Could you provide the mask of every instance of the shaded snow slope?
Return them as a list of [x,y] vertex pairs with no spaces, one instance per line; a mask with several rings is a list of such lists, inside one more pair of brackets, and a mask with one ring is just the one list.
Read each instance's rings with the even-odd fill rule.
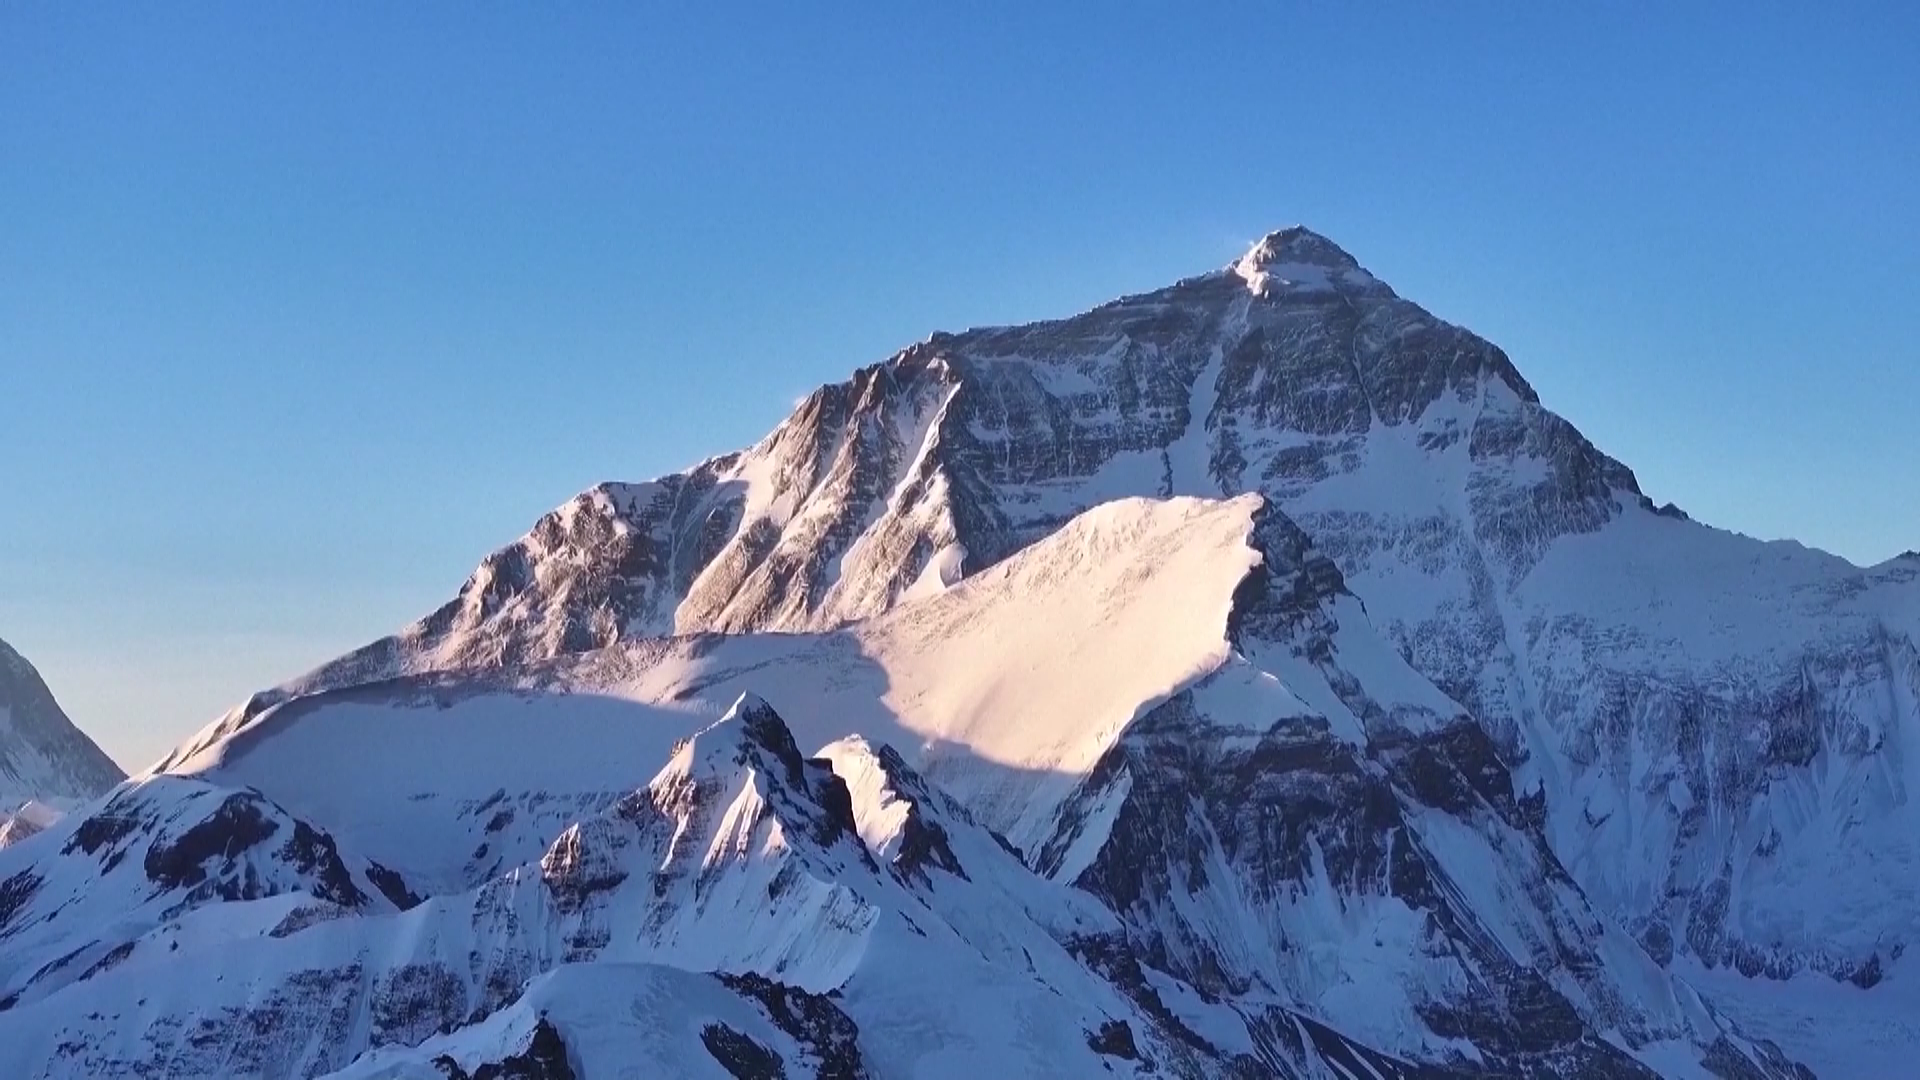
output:
[[1806,1063],[1819,1077],[1897,1077],[1913,1072],[1913,1047],[1920,1043],[1920,987],[1902,962],[1893,963],[1885,981],[1867,989],[1805,970],[1789,980],[1751,979],[1726,966],[1708,970],[1688,958],[1676,964],[1727,1016],[1747,1030],[1768,1032],[1794,1059]]
[[41,676],[24,657],[0,640],[0,830],[23,833],[32,821],[9,827],[15,809],[32,799],[55,808],[65,808],[98,795],[125,778],[119,767],[65,716]]
[[0,814],[0,848],[16,843],[43,830],[58,821],[64,815],[61,811],[37,800],[30,799],[13,810]]
[[448,1061],[469,1077],[490,1066],[501,1071],[517,1065],[519,1080],[585,1080],[601,1076],[671,1077],[689,1080],[735,1080],[744,1075],[833,1075],[854,1078],[873,1075],[863,1067],[855,1041],[858,1028],[831,1000],[792,991],[768,1003],[753,995],[754,983],[650,964],[600,963],[565,965],[534,979],[519,1001],[476,1024],[433,1037],[416,1046],[389,1045],[330,1075],[342,1080],[449,1080]]
[[173,772],[271,791],[283,804],[351,838],[357,849],[405,871],[416,888],[430,892],[461,891],[538,857],[562,828],[607,808],[648,780],[675,741],[712,722],[719,708],[658,707],[583,687],[576,694],[566,688],[438,677],[428,677],[295,698],[261,712],[230,737],[209,742],[176,764]]

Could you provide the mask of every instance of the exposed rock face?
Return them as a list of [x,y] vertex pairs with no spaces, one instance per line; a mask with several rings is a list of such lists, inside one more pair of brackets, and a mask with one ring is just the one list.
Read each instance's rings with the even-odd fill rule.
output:
[[[0,830],[6,830],[15,809],[31,799],[63,808],[96,796],[126,777],[116,764],[66,717],[34,667],[4,642],[0,640]],[[26,832],[32,823],[22,823],[13,830],[16,839]]]

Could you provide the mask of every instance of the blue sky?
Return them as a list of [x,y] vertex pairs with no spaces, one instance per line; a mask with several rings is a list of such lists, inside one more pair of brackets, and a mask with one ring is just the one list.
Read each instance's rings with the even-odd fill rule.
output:
[[1299,221],[1333,237],[1400,292],[1503,345],[1548,402],[1696,518],[1765,537],[1792,536],[1869,563],[1920,544],[1913,447],[1920,377],[1920,24],[1916,6],[1463,5],[1049,6],[925,5],[922,12],[639,5],[10,5],[0,15],[0,634],[37,663],[72,716],[127,766],[136,768],[243,696],[407,622],[450,596],[477,560],[574,492],[602,479],[641,479],[755,439],[804,392],[937,330],[1060,315],[1227,262],[1264,230]]

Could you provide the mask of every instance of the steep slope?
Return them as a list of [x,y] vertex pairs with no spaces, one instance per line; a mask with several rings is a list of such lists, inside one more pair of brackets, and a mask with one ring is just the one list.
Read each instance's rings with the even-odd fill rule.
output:
[[1550,844],[1592,897],[1654,952],[1781,978],[1803,968],[1870,984],[1916,936],[1919,827],[1909,762],[1920,759],[1920,560],[1904,557],[1866,570],[1792,543],[1764,543],[1702,526],[1642,495],[1631,472],[1546,408],[1500,349],[1402,299],[1330,241],[1298,227],[1269,235],[1232,266],[1060,321],[937,335],[810,397],[761,444],[646,484],[603,484],[542,519],[527,537],[487,558],[451,603],[400,633],[321,668],[289,690],[337,687],[408,673],[517,664],[663,633],[837,627],[1002,561],[1085,509],[1121,496],[1262,492],[1314,538],[1402,656],[1481,723],[1528,793],[1545,793]]
[[[936,734],[920,750],[928,772],[1026,847],[1036,868],[1094,894],[1120,916],[1127,943],[1079,942],[1081,958],[1138,989],[1144,1004],[1168,986],[1254,1014],[1264,1007],[1310,1017],[1401,1061],[1472,1063],[1497,1075],[1633,1075],[1633,1054],[1758,1075],[1788,1070],[1775,1051],[1744,1041],[1591,909],[1546,845],[1537,803],[1519,800],[1489,738],[1370,632],[1364,610],[1291,522],[1244,499],[1214,506],[1241,521],[1241,541],[1260,558],[1234,589],[1219,649],[1170,690],[1138,697],[1126,723],[1103,723],[1096,688],[1125,683],[1127,626],[1112,618],[1066,619],[1067,594],[1110,596],[1094,559],[1059,560],[1059,554],[1103,549],[1064,541],[1122,505],[1151,506],[1169,522],[1189,503],[1109,504],[944,596],[853,628],[885,673],[886,699],[909,732]],[[670,697],[730,692],[740,679],[761,680],[834,711],[858,707],[819,649],[795,648],[787,659],[768,655],[779,638],[720,641],[696,659],[625,655],[651,667],[632,684]],[[1039,690],[984,697],[952,693],[952,684],[991,684],[1026,669],[1090,698],[1079,708]],[[1017,748],[1058,744],[1061,731],[1077,731],[1098,757],[1049,755],[1043,772]],[[1018,740],[948,743],[955,730],[974,734],[983,718]],[[1140,568],[1168,565],[1149,538],[1127,537]],[[1021,624],[1047,626],[1062,639],[1047,648],[1021,633]],[[1203,531],[1181,522],[1165,534],[1204,549]],[[969,637],[1010,647],[985,665]],[[1204,591],[1181,591],[1186,611],[1206,610]],[[1201,559],[1207,566],[1240,565],[1222,552]]]
[[[842,780],[847,813],[781,815],[814,839],[812,883],[853,879],[850,829],[907,893],[944,898],[930,909],[992,972],[1038,970],[1047,985],[1078,984],[1173,1059],[1242,1060],[1252,1075],[1289,1075],[1331,1055],[1357,1056],[1384,1070],[1489,1069],[1500,1075],[1640,1074],[1635,1054],[1735,1064],[1755,1075],[1788,1075],[1777,1053],[1742,1039],[1593,912],[1544,844],[1536,805],[1521,802],[1486,735],[1377,636],[1338,572],[1286,518],[1250,495],[1232,500],[1119,500],[1090,510],[1011,558],[872,619],[824,633],[669,638],[472,676],[431,675],[286,699],[237,724],[219,723],[175,757],[175,768],[269,792],[384,861],[392,857],[411,883],[446,857],[382,848],[386,836],[438,836],[440,809],[426,794],[446,774],[441,757],[485,765],[472,790],[499,784],[492,807],[525,806],[587,744],[601,748],[582,773],[616,775],[629,754],[663,751],[718,705],[763,686],[786,702],[800,741],[693,739],[650,787],[655,808],[674,790],[726,790],[694,779],[755,759],[759,787],[707,801],[691,850],[770,851],[767,840],[726,821],[813,787],[796,745],[821,745]],[[913,910],[906,902],[862,908],[822,885],[770,888],[785,871],[771,861],[726,890],[651,871],[673,861],[630,825],[624,800],[599,818],[567,828],[545,857],[547,878],[591,898],[650,872],[654,887],[611,926],[582,915],[583,956],[610,941],[649,940],[648,956],[695,969],[746,967],[813,992],[839,985],[867,1030],[911,993],[858,993],[922,944],[927,924],[875,951],[870,912]],[[759,929],[801,927],[795,910],[836,910],[831,932],[807,929],[805,952]],[[718,941],[695,929],[718,913],[729,931]],[[948,1037],[969,1046],[989,1029],[977,1023]],[[519,836],[520,817],[508,813],[492,836]],[[736,703],[750,735],[761,705]],[[1012,942],[1000,926],[1045,926]],[[984,897],[969,883],[998,864]],[[965,975],[943,958],[942,982]]]
[[[31,799],[60,810],[99,795],[126,777],[119,767],[65,716],[35,668],[5,642],[0,640],[0,829],[6,829],[15,810]],[[17,830],[25,832],[25,822]]]

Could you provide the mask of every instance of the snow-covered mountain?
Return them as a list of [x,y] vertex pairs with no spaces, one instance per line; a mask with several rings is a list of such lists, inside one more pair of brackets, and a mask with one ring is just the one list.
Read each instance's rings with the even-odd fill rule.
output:
[[32,914],[47,881],[111,874],[61,825],[0,853],[0,1040],[12,1071],[288,1075],[617,1075],[620,1064],[672,1075],[944,1075],[1429,1076],[1795,1076],[1795,1054],[1849,1076],[1824,1047],[1731,1022],[1681,974],[1736,995],[1757,978],[1885,994],[1919,915],[1906,761],[1920,727],[1920,559],[1861,569],[1819,552],[1720,533],[1643,497],[1632,475],[1545,407],[1499,349],[1403,300],[1327,239],[1293,228],[1268,236],[1232,266],[1057,322],[937,335],[810,397],[759,445],[646,484],[605,484],[574,499],[483,563],[453,601],[414,625],[240,706],[89,812],[176,791],[248,793],[279,834],[323,836],[365,904],[341,903],[292,853],[256,845],[260,889],[177,901],[164,883],[101,890],[100,909],[46,937]]
[[66,717],[35,667],[5,642],[0,640],[0,847],[41,829],[66,808],[102,794],[126,777],[116,764]]
[[1500,349],[1402,299],[1328,240],[1298,227],[1269,235],[1233,266],[1057,322],[937,335],[810,397],[760,445],[646,484],[605,484],[573,499],[481,565],[453,601],[405,631],[323,667],[290,689],[351,685],[404,673],[511,665],[661,634],[830,628],[888,610],[903,597],[997,563],[1085,510],[1117,497],[1261,493],[1313,538],[1403,657],[1481,723],[1528,793],[1545,793],[1550,842],[1593,899],[1655,951],[1782,977],[1806,969],[1867,982],[1916,934],[1916,803],[1905,794],[1920,735],[1920,560],[1908,555],[1868,569],[1790,542],[1766,543],[1714,529],[1645,498],[1631,473],[1547,409]]

